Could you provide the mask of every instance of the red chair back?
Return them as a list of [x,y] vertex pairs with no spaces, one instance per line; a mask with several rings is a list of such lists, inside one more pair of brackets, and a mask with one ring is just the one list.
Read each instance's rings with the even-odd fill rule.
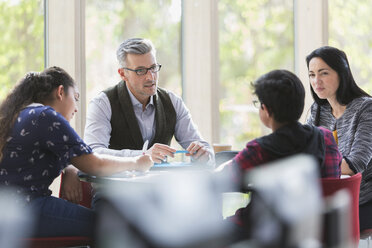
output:
[[[29,238],[26,239],[28,244],[30,244],[30,248],[52,248],[65,247],[88,246],[92,246],[93,242],[90,237],[78,236],[66,236],[62,237],[51,237]],[[81,181],[82,190],[83,194],[83,199],[79,204],[87,208],[91,208],[92,193],[92,187],[90,183],[84,182]],[[61,197],[61,189],[60,191],[59,197]],[[63,178],[63,173],[62,176]],[[62,182],[62,177],[61,180]]]
[[29,245],[30,248],[51,248],[70,247],[91,246],[92,246],[92,242],[91,238],[87,237],[79,236],[68,236],[66,237],[54,237],[32,238],[27,238],[26,241]]
[[[93,190],[91,184],[91,183],[80,181],[82,189],[83,194],[83,198],[82,199],[79,203],[79,205],[89,208],[91,208],[91,203],[93,192],[92,194]],[[61,187],[60,185],[60,191],[59,196],[61,199]],[[62,181],[62,178],[61,179]]]
[[350,192],[351,200],[351,216],[350,214],[351,219],[350,221],[352,233],[352,239],[356,245],[359,243],[360,236],[359,223],[359,200],[360,184],[362,176],[360,172],[350,177],[337,179],[329,178],[325,178],[321,179],[322,189],[324,197],[329,196],[333,194],[337,191],[342,189],[346,189]]

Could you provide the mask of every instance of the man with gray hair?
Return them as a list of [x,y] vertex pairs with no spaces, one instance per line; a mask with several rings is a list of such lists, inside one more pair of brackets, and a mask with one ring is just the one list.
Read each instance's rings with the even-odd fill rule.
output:
[[86,142],[95,152],[120,156],[136,156],[143,153],[144,142],[149,141],[149,149],[145,152],[150,155],[155,163],[160,163],[168,156],[173,157],[176,150],[169,146],[173,135],[183,148],[187,150],[193,161],[204,162],[213,161],[213,151],[207,142],[203,140],[192,120],[191,116],[182,99],[173,93],[158,87],[158,76],[161,66],[156,59],[156,50],[150,40],[139,38],[132,38],[124,41],[117,50],[117,56],[120,66],[118,72],[122,80],[114,86],[103,91],[91,101],[88,108],[84,138]]

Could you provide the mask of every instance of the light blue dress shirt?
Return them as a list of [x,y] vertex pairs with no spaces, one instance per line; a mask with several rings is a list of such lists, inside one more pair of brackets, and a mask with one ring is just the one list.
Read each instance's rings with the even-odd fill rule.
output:
[[[131,149],[114,150],[108,148],[111,135],[111,123],[110,123],[112,112],[110,103],[107,96],[104,92],[100,92],[96,97],[91,100],[88,107],[84,137],[85,142],[97,153],[128,157],[142,155],[142,150],[129,150]],[[213,151],[211,147],[201,136],[192,120],[191,115],[180,97],[169,91],[169,95],[175,110],[177,117],[175,129],[175,140],[185,149],[194,141],[199,141],[207,147],[209,152],[209,161],[214,160]],[[137,119],[143,140],[147,140],[151,143],[155,135],[156,126],[155,117],[155,107],[153,103],[153,97],[151,97],[149,102],[145,108],[145,110],[142,110],[142,104],[136,99],[132,93],[128,90],[133,106],[135,115]]]

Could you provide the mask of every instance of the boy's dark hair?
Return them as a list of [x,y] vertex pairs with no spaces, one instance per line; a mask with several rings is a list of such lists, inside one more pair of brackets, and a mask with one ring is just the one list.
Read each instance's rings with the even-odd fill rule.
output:
[[260,102],[266,106],[271,114],[273,114],[273,118],[278,122],[283,123],[298,121],[304,109],[304,103],[305,93],[303,85],[297,76],[289,71],[285,70],[274,70],[263,75],[253,83],[254,91]]

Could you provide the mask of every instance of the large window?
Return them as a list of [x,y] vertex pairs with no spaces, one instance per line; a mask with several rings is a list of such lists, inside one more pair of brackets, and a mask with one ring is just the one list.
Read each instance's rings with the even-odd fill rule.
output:
[[294,43],[293,10],[293,0],[253,0],[249,1],[219,0],[219,34],[220,76],[221,97],[220,102],[220,115],[221,125],[220,134],[221,142],[233,144],[233,149],[241,149],[250,140],[260,136],[268,131],[261,124],[258,114],[258,110],[252,104],[253,97],[251,83],[261,75],[273,69],[283,69],[294,70]]
[[168,89],[180,95],[182,94],[181,67],[181,0],[108,0],[104,1],[98,0],[86,0],[86,50],[87,100],[88,102],[103,89],[114,85],[121,80],[117,72],[118,64],[116,57],[116,50],[122,41],[128,38],[137,37],[148,38],[153,42],[157,50],[157,61],[163,65],[159,75],[159,85]]
[[331,0],[329,3],[329,45],[336,47],[342,50],[347,54],[348,58],[354,78],[359,86],[365,90],[370,94],[372,93],[372,59],[372,36],[371,29],[372,25],[371,4],[371,0],[357,0],[353,1]]
[[14,0],[12,1],[0,0],[0,74],[0,100],[4,98],[12,87],[18,81],[29,71],[38,71],[43,70],[44,66],[44,9],[43,0]]

